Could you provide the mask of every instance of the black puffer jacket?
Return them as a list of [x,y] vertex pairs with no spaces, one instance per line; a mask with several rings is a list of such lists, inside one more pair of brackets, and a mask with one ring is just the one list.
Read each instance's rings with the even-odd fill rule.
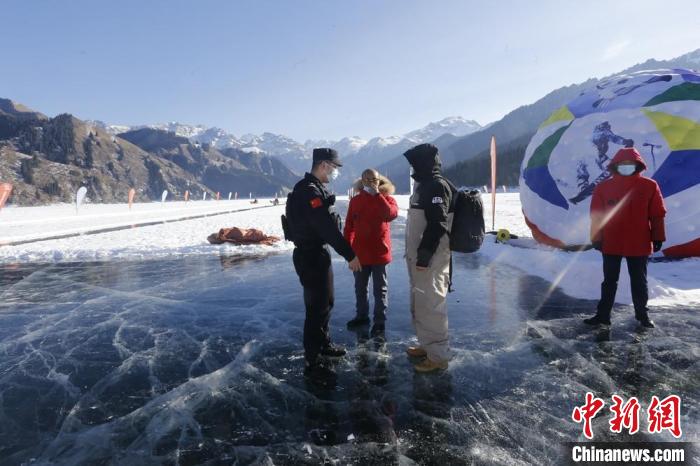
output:
[[442,237],[449,233],[448,222],[448,214],[452,212],[453,196],[452,189],[448,183],[441,175],[441,165],[437,147],[431,144],[421,144],[407,151],[404,155],[415,172],[411,175],[417,183],[414,189],[414,194],[411,198],[410,208],[423,210],[427,221],[427,225],[418,248],[416,265],[423,267],[429,266],[431,259],[437,248]]
[[342,235],[340,218],[334,209],[335,196],[330,194],[324,185],[313,175],[306,173],[304,178],[295,185],[293,190],[288,197],[286,208],[286,215],[292,237],[296,247],[303,249],[314,249],[319,248],[326,244],[330,244],[336,251],[349,262],[356,256],[350,245]]

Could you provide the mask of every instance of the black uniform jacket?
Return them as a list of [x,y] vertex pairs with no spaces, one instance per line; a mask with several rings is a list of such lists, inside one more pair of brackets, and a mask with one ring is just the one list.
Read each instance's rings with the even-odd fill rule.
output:
[[333,249],[348,261],[354,260],[355,254],[350,246],[341,233],[340,217],[334,210],[335,196],[330,194],[323,184],[312,174],[306,173],[303,179],[295,185],[292,192],[288,198],[286,213],[295,246],[301,249],[312,249],[321,247],[326,244],[330,244]]

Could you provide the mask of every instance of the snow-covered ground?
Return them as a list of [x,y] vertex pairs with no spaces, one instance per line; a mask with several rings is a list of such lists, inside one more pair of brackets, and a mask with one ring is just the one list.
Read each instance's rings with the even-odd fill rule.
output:
[[[271,235],[282,236],[280,219],[284,206],[272,206],[268,199],[260,199],[258,205],[251,205],[249,199],[228,201],[201,201],[134,204],[130,212],[126,204],[91,204],[82,206],[78,215],[72,205],[64,205],[4,209],[0,214],[0,243],[10,242],[111,228],[128,227],[122,230],[96,234],[89,234],[12,246],[0,246],[0,263],[55,262],[109,260],[130,260],[194,254],[215,254],[232,249],[243,254],[255,255],[269,252],[271,247],[219,245],[210,245],[206,239],[208,235],[224,227],[258,228]],[[175,219],[233,211],[237,212],[179,221]],[[285,250],[293,246],[283,241],[273,246],[272,250]],[[127,228],[131,225],[158,221],[163,223],[148,226]]]
[[128,204],[84,204],[77,211],[74,204],[61,204],[37,207],[9,207],[0,211],[0,244],[76,233],[85,233],[89,231],[156,221],[171,221],[183,218],[229,211],[249,209],[255,207],[271,205],[268,199],[260,200],[258,204],[252,205],[248,199],[232,200],[189,201],[135,203],[130,210]]
[[[162,221],[166,223],[105,233],[38,242],[14,246],[0,246],[0,263],[138,259],[197,254],[239,253],[243,255],[256,255],[291,249],[292,245],[283,241],[272,247],[251,246],[239,247],[230,245],[212,246],[206,240],[208,235],[223,227],[259,228],[269,235],[283,236],[279,219],[285,207],[280,206],[175,222],[177,218],[253,207],[248,200],[232,201],[210,201],[135,204],[131,212],[125,204],[103,205],[84,205],[77,216],[72,205],[4,209],[0,214],[0,242],[11,241],[155,221]],[[576,253],[560,251],[535,243],[523,220],[518,193],[498,193],[495,229],[505,228],[520,237],[505,245],[495,243],[493,236],[488,236],[479,254],[545,279],[572,297],[594,299],[599,296],[602,271],[600,253],[594,250]],[[669,262],[653,262],[649,264],[649,286],[652,305],[670,305],[693,306],[700,305],[700,258]],[[623,266],[617,300],[622,303],[631,303],[628,278]],[[490,197],[485,195],[487,231],[491,229]],[[403,216],[408,205],[408,196],[396,196]],[[269,200],[261,200],[259,206],[268,207]],[[338,197],[341,205],[348,198]]]

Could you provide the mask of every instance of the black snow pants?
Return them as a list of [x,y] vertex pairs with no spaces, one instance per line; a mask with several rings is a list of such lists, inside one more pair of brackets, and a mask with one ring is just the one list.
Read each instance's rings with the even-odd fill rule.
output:
[[306,361],[312,363],[316,361],[322,348],[330,344],[329,325],[330,314],[334,303],[334,295],[333,274],[329,250],[325,246],[309,249],[295,248],[293,252],[293,262],[303,288],[304,301],[306,310],[303,339]]
[[647,305],[648,299],[647,268],[648,256],[630,257],[626,257],[615,255],[603,254],[603,260],[604,280],[601,286],[601,298],[597,307],[597,312],[600,317],[609,320],[612,308],[614,304],[621,267],[622,258],[626,260],[630,281],[633,301],[635,312],[635,319],[642,321],[648,319],[648,310]]

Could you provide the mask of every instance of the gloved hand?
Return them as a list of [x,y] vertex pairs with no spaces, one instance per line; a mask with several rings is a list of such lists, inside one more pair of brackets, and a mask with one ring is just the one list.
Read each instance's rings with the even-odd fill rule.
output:
[[653,241],[653,252],[657,252],[661,250],[663,245],[663,242],[661,241]]
[[593,248],[599,251],[603,250],[602,249],[602,241],[593,241],[592,244]]

